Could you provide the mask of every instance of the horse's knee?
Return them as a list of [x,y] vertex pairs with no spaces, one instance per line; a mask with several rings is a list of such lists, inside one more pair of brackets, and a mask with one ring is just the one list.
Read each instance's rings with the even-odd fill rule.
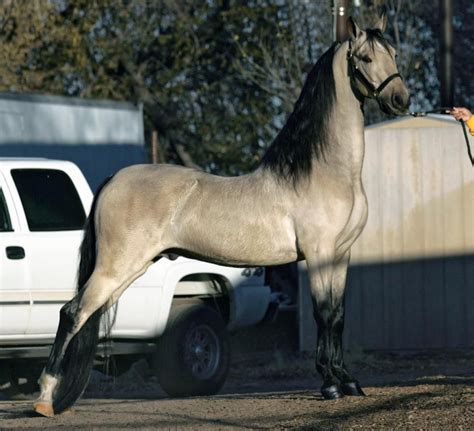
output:
[[321,297],[317,298],[313,298],[313,316],[319,328],[319,327],[324,328],[328,327],[331,316],[333,311],[329,297]]

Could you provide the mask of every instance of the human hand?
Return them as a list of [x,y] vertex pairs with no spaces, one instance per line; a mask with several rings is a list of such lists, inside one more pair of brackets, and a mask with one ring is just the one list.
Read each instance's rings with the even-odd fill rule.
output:
[[472,115],[471,111],[466,108],[462,107],[454,107],[450,112],[451,115],[457,120],[467,121],[471,118],[473,114]]

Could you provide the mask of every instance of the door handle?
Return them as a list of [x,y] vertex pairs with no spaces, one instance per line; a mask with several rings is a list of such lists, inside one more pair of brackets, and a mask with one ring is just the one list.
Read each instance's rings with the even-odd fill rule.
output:
[[6,254],[8,259],[15,260],[19,260],[25,258],[25,251],[23,247],[17,246],[10,246],[6,247]]

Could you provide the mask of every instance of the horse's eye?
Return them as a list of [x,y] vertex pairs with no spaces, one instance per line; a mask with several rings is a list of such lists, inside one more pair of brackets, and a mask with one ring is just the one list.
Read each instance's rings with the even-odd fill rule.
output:
[[372,59],[368,56],[364,56],[360,59],[366,63],[371,63],[372,61]]

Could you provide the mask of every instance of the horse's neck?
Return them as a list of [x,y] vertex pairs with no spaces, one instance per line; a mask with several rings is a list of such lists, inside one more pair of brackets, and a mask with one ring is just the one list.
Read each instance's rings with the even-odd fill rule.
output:
[[331,137],[326,159],[331,168],[337,171],[341,175],[347,176],[352,179],[360,178],[364,154],[364,119],[360,104],[354,95],[350,85],[350,81],[347,75],[346,44],[343,44],[335,54],[333,64],[334,77],[336,85],[336,102],[333,108],[330,133]]

